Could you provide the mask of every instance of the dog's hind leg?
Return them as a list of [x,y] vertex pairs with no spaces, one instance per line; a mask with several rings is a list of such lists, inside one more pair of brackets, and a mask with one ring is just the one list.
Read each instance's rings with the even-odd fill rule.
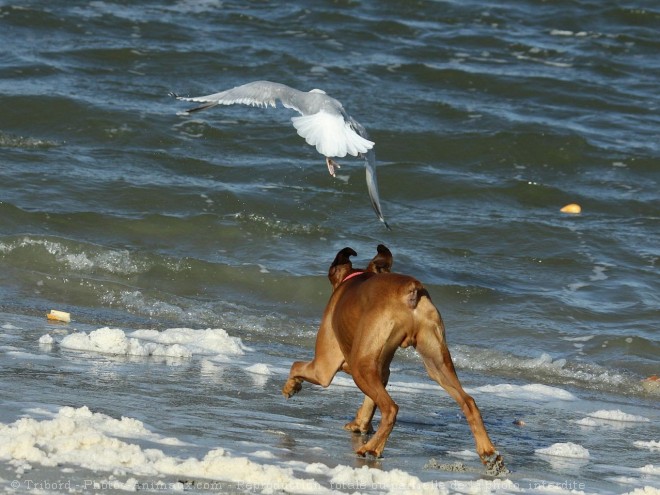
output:
[[448,393],[460,406],[466,418],[475,440],[477,452],[490,473],[497,474],[507,471],[502,460],[491,441],[485,428],[481,414],[473,398],[464,391],[455,371],[452,359],[444,337],[444,327],[437,311],[433,306],[433,312],[426,312],[427,317],[422,319],[416,341],[416,349],[422,357],[426,368],[430,376],[444,388]]

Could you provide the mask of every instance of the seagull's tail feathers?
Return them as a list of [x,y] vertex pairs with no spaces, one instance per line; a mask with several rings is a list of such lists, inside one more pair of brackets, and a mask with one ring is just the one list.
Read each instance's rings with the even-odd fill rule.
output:
[[374,146],[373,142],[357,134],[353,128],[341,116],[322,111],[314,114],[294,117],[291,120],[299,135],[304,138],[308,144],[315,146],[318,152],[327,157],[343,157],[348,154],[356,156],[369,150]]

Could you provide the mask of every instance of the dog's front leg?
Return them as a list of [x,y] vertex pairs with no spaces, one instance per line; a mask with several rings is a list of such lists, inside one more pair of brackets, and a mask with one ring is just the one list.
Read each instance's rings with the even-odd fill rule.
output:
[[[346,424],[344,428],[355,433],[366,434],[373,433],[372,422],[376,407],[376,405],[372,398],[367,395],[366,394],[363,403],[357,410],[354,420]],[[387,365],[381,369],[382,378],[381,379],[383,386],[387,386],[388,380],[389,382],[390,371]]]
[[363,405],[358,411],[358,415],[363,421],[369,413],[369,424],[374,411],[374,404],[380,410],[381,418],[379,426],[375,433],[356,453],[361,456],[370,454],[377,458],[381,457],[387,441],[396,421],[398,407],[385,388],[389,377],[389,365],[393,356],[394,352],[385,352],[377,347],[362,346],[354,349],[354,354],[351,359],[351,366],[355,383],[367,397]]
[[298,361],[293,363],[287,380],[282,389],[282,394],[287,398],[291,397],[301,390],[303,381],[307,381],[311,383],[325,387],[329,386],[337,372],[341,369],[344,362],[344,357],[333,331],[329,324],[326,323],[327,319],[324,319],[319,330],[316,343],[314,360],[308,362]]
[[373,432],[372,421],[375,411],[376,406],[373,400],[369,396],[365,396],[363,403],[356,412],[355,418],[344,426],[344,429],[357,433],[364,434],[368,434]]

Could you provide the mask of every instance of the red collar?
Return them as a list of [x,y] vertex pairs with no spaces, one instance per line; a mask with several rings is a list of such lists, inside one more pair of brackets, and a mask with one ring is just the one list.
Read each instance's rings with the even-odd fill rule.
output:
[[362,274],[367,273],[363,271],[357,271],[355,272],[354,272],[345,277],[342,281],[342,283],[352,278]]

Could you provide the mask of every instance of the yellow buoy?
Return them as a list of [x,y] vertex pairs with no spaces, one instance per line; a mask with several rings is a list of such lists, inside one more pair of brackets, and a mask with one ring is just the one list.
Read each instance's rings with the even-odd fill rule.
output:
[[575,203],[570,203],[572,204],[568,204],[561,208],[561,210],[560,210],[562,213],[577,214],[581,213],[581,206]]

